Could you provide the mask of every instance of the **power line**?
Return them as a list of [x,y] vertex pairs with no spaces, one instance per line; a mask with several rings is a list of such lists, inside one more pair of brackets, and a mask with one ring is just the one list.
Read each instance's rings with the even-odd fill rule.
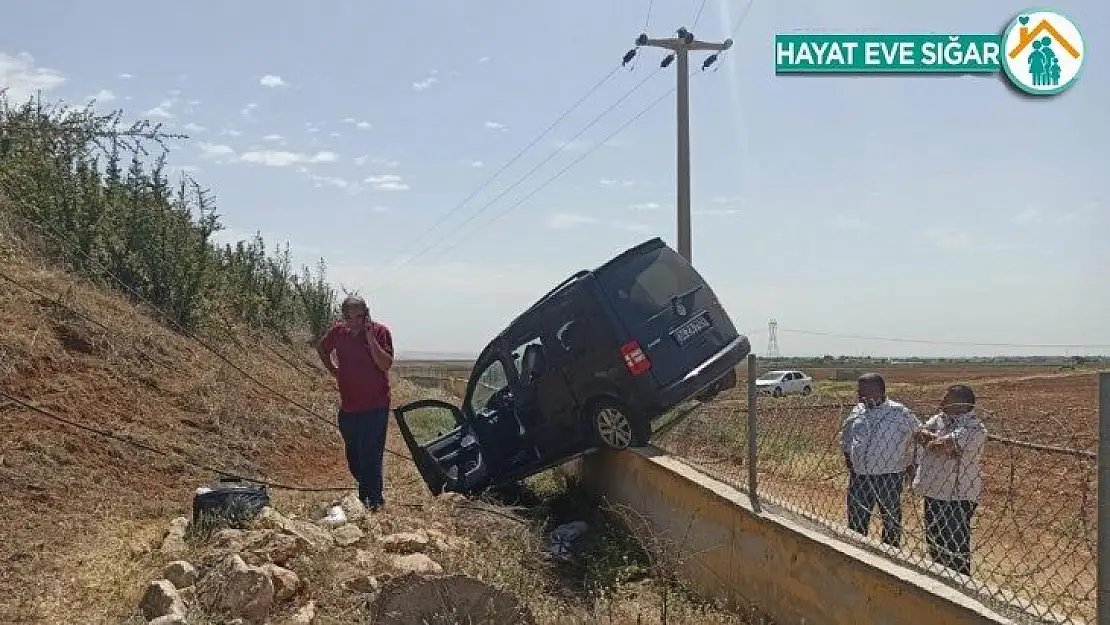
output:
[[186,455],[178,452],[169,452],[144,442],[120,436],[104,430],[79,423],[66,418],[21,399],[1,390],[0,395],[14,403],[39,414],[79,430],[124,443],[163,457],[178,457],[184,463],[195,468],[244,481],[248,481],[264,485],[275,489],[305,492],[325,492],[350,490],[351,486],[337,487],[307,487],[290,485],[263,479],[252,478],[239,475],[222,468],[210,465],[197,461]]
[[[624,130],[676,91],[676,87],[672,87],[669,91],[665,92],[643,109],[600,141],[595,145],[531,191],[498,213],[484,225],[488,226],[497,221],[509,212],[519,206],[558,179],[573,167],[601,147],[612,138]],[[440,250],[440,254],[450,251],[463,240],[463,236],[458,236],[446,247]]]
[[[707,0],[702,0],[700,5],[695,16],[693,24],[691,28],[696,31],[697,27],[707,3]],[[645,26],[645,32],[647,30]]]
[[[560,147],[549,154],[547,158],[541,161],[512,184],[460,223],[455,226],[456,230],[468,224],[515,188],[521,184],[544,165],[557,156],[564,150]],[[575,140],[596,124],[637,91],[652,78],[660,72],[662,68],[657,68],[635,85],[611,105],[575,134],[568,142]],[[425,255],[443,241],[437,241],[414,254],[392,268],[398,269]],[[375,285],[371,290],[375,290],[391,282],[394,276],[388,276],[385,280]],[[604,141],[585,153],[589,154],[602,145]],[[458,235],[455,234],[454,241],[458,242]],[[572,162],[572,164],[579,162],[580,158]],[[561,171],[556,178],[563,173]]]
[[933,345],[951,345],[989,347],[1033,348],[1084,349],[1110,349],[1110,345],[1090,344],[1030,344],[995,342],[951,341],[871,336],[848,334],[844,334],[814,330],[779,328],[779,331],[797,334],[821,336],[854,340],[862,340],[886,342],[909,343]]
[[392,266],[392,261],[402,254],[404,250],[413,246],[423,240],[425,236],[433,232],[450,217],[462,208],[504,171],[523,156],[526,152],[541,140],[564,119],[613,77],[622,66],[618,65],[608,72],[568,109],[552,122],[544,130],[489,177],[461,202],[434,222],[431,228],[423,232],[415,239],[400,248],[401,251],[394,255],[387,267]]

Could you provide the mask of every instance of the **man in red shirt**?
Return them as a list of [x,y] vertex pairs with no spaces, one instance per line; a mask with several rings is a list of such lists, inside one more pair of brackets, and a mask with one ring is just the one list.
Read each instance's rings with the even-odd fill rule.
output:
[[[358,483],[359,498],[372,511],[384,506],[383,481],[385,443],[391,400],[388,372],[393,363],[394,348],[390,331],[384,324],[371,320],[366,302],[358,296],[349,296],[340,304],[344,321],[334,325],[318,344],[318,353],[324,365],[337,380],[341,401],[338,422],[345,445],[345,453],[350,471]],[[337,358],[333,363],[332,352]]]

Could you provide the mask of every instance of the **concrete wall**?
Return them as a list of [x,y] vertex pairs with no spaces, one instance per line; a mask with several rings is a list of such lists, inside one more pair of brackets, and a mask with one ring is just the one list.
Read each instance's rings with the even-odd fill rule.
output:
[[978,602],[926,576],[767,512],[756,515],[746,494],[706,476],[653,448],[617,453],[602,451],[585,456],[563,466],[563,472],[580,477],[585,487],[614,504],[622,504],[638,512],[656,537],[665,536],[670,546],[685,554],[681,578],[705,596],[727,600],[739,607],[753,605],[782,624],[957,625],[1011,623]]

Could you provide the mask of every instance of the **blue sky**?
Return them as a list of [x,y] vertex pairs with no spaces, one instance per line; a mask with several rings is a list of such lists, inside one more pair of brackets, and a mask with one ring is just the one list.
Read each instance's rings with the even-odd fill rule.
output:
[[[466,205],[460,203],[617,65],[644,27],[649,1],[307,3],[282,0],[173,4],[114,1],[58,4],[8,1],[0,31],[0,80],[17,96],[34,90],[78,104],[99,93],[101,105],[159,121],[191,135],[171,152],[171,161],[214,189],[229,241],[260,230],[271,244],[287,240],[302,264],[326,256],[332,280],[368,296],[374,314],[392,327],[400,351],[477,351],[500,326],[563,277],[653,235],[674,243],[675,123],[673,94],[599,148],[605,137],[674,86],[674,67],[657,72],[625,102],[571,142],[584,126],[657,68],[662,52],[644,48],[632,67],[623,69]],[[1092,0],[1062,0],[1051,6],[1075,18],[1093,55],[1077,85],[1059,98],[1020,98],[994,78],[918,77],[775,77],[773,34],[793,31],[994,32],[1026,5],[1006,1],[897,3],[874,0],[775,2],[755,0],[718,68],[691,81],[694,262],[762,353],[769,318],[777,318],[782,353],[894,355],[1108,353],[1110,349],[1043,349],[907,343],[805,334],[792,330],[954,342],[1110,345],[1110,222],[1103,150],[1110,142],[1110,122],[1104,112],[1110,86],[1100,51],[1110,32],[1110,5]],[[684,24],[706,40],[728,37],[749,0],[709,0],[695,29],[699,0],[654,0],[647,31],[662,38]],[[511,206],[587,151],[591,154],[517,207]],[[554,158],[491,205],[490,201],[552,153]]]

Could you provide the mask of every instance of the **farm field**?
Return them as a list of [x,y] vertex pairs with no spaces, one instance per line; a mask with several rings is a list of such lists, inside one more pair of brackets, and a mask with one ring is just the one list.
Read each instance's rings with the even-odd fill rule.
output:
[[[889,397],[912,408],[922,421],[932,415],[947,385],[966,382],[975,389],[981,414],[991,437],[984,454],[984,493],[972,527],[973,577],[966,587],[1039,605],[1031,610],[1092,619],[1095,582],[1095,525],[1097,429],[1097,373],[1093,370],[1046,367],[921,366],[912,368],[875,368],[887,381]],[[845,523],[845,496],[848,479],[836,441],[841,421],[855,401],[853,383],[829,381],[835,375],[809,369],[801,369],[819,380],[813,395],[781,398],[761,397],[758,403],[758,467],[760,496],[773,498],[789,509],[842,533]],[[655,443],[709,474],[742,487],[747,486],[746,421],[747,399],[744,389],[737,388],[657,437]],[[903,496],[905,534],[900,558],[930,568],[924,543],[921,498],[908,489]],[[872,537],[877,537],[879,520],[872,515]]]

